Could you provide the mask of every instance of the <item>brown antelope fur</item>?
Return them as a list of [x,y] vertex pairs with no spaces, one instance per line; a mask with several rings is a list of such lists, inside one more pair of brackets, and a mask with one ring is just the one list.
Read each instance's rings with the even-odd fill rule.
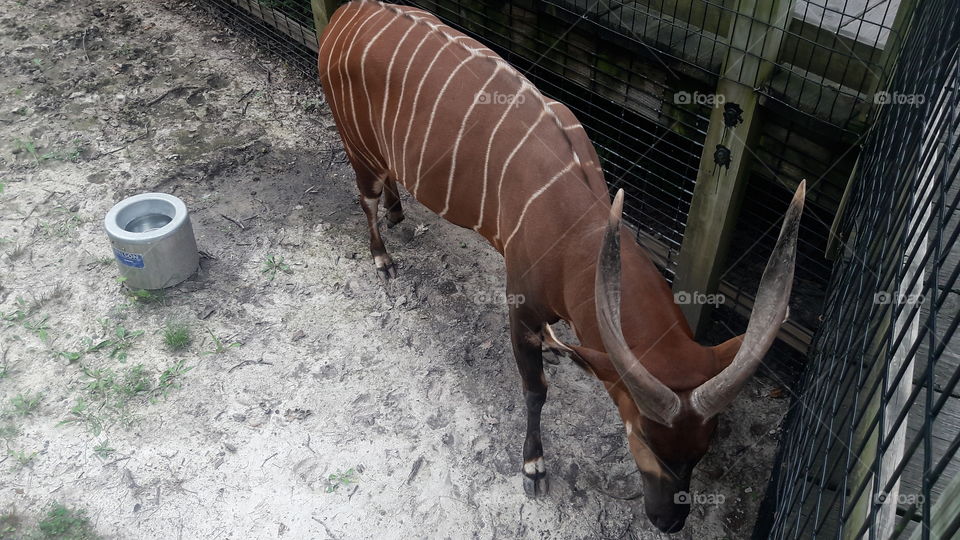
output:
[[[508,294],[526,301],[510,307],[511,339],[523,386],[527,410],[527,432],[523,448],[523,485],[529,496],[545,495],[547,484],[540,433],[540,413],[547,391],[542,362],[542,348],[568,355],[603,382],[624,421],[632,453],[644,478],[646,513],[662,531],[680,530],[690,506],[675,503],[674,494],[688,489],[691,470],[706,451],[717,420],[694,406],[690,393],[734,363],[740,337],[714,348],[697,345],[668,285],[641,247],[631,240],[616,249],[616,270],[609,272],[599,267],[598,254],[605,242],[619,243],[615,230],[632,239],[632,234],[619,221],[622,194],[613,206],[595,150],[577,119],[564,105],[545,97],[524,77],[487,47],[441,23],[432,14],[412,8],[361,0],[338,8],[321,36],[318,65],[323,88],[353,168],[370,231],[371,251],[380,277],[393,278],[397,271],[380,235],[377,217],[380,196],[384,196],[389,226],[404,219],[397,184],[402,184],[417,200],[452,223],[476,230],[505,257]],[[623,298],[619,319],[626,344],[614,358],[608,352],[597,309],[601,305],[594,287],[600,276],[622,271],[623,278],[603,289]],[[568,346],[557,341],[548,325],[564,319],[573,327],[581,344]],[[644,386],[673,408],[666,413],[645,402]],[[718,398],[710,393],[703,403],[716,403]]]

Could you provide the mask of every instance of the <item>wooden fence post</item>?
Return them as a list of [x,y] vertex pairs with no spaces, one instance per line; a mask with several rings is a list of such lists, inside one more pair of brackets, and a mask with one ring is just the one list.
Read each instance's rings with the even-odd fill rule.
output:
[[311,4],[316,33],[318,40],[323,30],[329,21],[330,18],[338,6],[338,2],[335,0],[311,0]]
[[684,237],[679,256],[674,288],[681,308],[695,333],[703,329],[712,306],[702,301],[703,296],[717,291],[731,236],[737,217],[750,166],[750,152],[758,131],[758,96],[757,90],[771,75],[790,16],[791,0],[729,0],[734,12],[729,37],[729,45],[713,101],[713,105]]

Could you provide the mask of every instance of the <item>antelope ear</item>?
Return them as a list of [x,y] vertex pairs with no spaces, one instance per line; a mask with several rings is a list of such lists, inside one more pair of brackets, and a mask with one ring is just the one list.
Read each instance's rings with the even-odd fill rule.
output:
[[716,367],[718,373],[730,365],[733,361],[743,342],[744,335],[742,334],[711,348],[716,358]]
[[558,339],[549,325],[544,325],[542,343],[543,349],[557,355],[567,357],[574,361],[578,366],[592,374],[600,380],[616,381],[619,376],[611,364],[607,354],[599,351],[578,345],[572,345],[564,343]]

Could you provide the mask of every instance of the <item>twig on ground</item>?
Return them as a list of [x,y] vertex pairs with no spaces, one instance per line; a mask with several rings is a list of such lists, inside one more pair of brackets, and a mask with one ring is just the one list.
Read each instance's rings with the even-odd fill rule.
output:
[[220,216],[238,226],[241,230],[245,230],[246,227],[239,221],[236,220],[226,215],[221,213]]
[[324,529],[329,537],[335,540],[339,540],[339,537],[334,534],[327,526],[323,521],[311,515],[311,519],[312,519],[320,524]]
[[169,94],[183,90],[193,90],[201,88],[197,86],[178,86],[173,88],[169,89],[156,98],[145,104],[146,108],[152,106],[158,103],[167,97]]

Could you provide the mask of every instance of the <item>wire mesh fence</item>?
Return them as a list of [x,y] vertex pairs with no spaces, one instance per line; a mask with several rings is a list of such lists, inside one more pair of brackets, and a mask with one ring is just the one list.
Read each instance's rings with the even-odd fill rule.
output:
[[310,0],[206,0],[200,4],[212,7],[226,22],[240,33],[255,38],[261,47],[271,52],[287,63],[298,72],[310,78],[316,78],[317,37],[315,32]]
[[790,413],[769,499],[774,519],[758,529],[758,537],[956,538],[960,529],[960,462],[956,453],[960,445],[960,341],[955,332],[960,320],[960,251],[955,247],[960,230],[960,185],[957,181],[960,165],[960,3],[948,0],[919,2],[888,91],[891,101],[883,107],[862,151],[840,229],[843,254],[833,272],[824,313],[824,321],[814,343],[803,385],[804,389]]

